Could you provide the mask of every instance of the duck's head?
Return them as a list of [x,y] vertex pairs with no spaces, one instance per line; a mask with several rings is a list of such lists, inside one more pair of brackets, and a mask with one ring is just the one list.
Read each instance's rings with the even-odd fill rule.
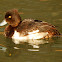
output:
[[12,10],[7,11],[5,15],[5,19],[4,22],[0,23],[1,26],[5,25],[7,23],[13,27],[19,26],[17,25],[21,22],[21,18],[17,10],[16,9],[12,9]]

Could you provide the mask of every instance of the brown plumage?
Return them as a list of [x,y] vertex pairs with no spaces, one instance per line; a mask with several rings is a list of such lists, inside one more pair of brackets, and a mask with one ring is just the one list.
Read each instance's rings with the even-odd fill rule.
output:
[[[33,32],[31,31],[39,30],[39,33],[44,32],[48,32],[48,35],[44,37],[46,38],[49,37],[47,38],[51,37],[60,35],[60,34],[56,28],[54,28],[56,27],[46,22],[43,22],[39,20],[29,19],[25,19],[22,21],[20,16],[17,10],[13,9],[14,10],[11,10],[7,12],[6,12],[5,16],[5,20],[8,22],[9,26],[6,27],[4,32],[6,37],[12,37],[12,35],[13,35],[15,30],[20,33],[20,37],[21,35],[24,36],[28,35],[28,32]],[[7,17],[11,16],[11,18],[9,18]]]

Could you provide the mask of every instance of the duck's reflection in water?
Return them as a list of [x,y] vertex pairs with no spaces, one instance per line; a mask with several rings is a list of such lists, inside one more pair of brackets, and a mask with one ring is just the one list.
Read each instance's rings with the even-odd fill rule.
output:
[[0,44],[0,50],[4,51],[5,53],[7,48],[4,46]]
[[[15,44],[28,43],[28,45],[30,45],[34,48],[28,48],[28,51],[39,51],[40,46],[38,45],[43,44],[53,42],[55,42],[51,39],[36,39],[38,40],[34,39],[29,39],[31,40],[25,40],[21,41],[17,40],[12,40]],[[20,49],[16,47],[15,47],[15,49]]]
[[[1,50],[5,51],[6,56],[19,56],[20,54],[22,54],[22,53],[25,54],[25,53],[28,53],[28,51],[35,51],[36,53],[37,51],[40,52],[40,50],[45,49],[46,50],[45,48],[45,46],[44,47],[43,46],[41,47],[41,45],[47,44],[50,43],[49,46],[47,47],[48,50],[50,50],[48,49],[51,45],[50,44],[53,44],[51,42],[54,42],[52,39],[47,39],[47,40],[39,39],[39,40],[25,40],[24,42],[22,41],[19,42],[19,44],[16,43],[16,42],[14,42],[14,40],[8,38],[5,40],[6,44],[3,50],[3,45]],[[42,52],[44,52],[43,50]],[[46,52],[46,51],[45,51]],[[23,52],[24,52],[24,53]]]

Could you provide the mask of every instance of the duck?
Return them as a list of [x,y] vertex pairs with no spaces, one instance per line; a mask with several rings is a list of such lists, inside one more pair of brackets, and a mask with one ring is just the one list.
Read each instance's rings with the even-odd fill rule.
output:
[[33,19],[26,19],[22,20],[17,9],[13,9],[9,10],[6,12],[4,22],[0,23],[0,26],[2,26],[8,23],[8,27],[7,25],[4,31],[4,33],[5,37],[6,37],[18,40],[22,40],[25,39],[23,40],[28,39],[42,39],[51,38],[55,36],[59,36],[61,34],[59,32],[54,25],[52,25],[49,23],[44,21]]

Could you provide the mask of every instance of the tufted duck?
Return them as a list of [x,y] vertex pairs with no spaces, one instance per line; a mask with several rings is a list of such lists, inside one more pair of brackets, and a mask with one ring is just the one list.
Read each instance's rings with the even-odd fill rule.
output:
[[[11,9],[13,10],[8,10],[10,11],[6,12],[5,16],[5,20],[3,21],[6,21],[6,23],[2,22],[1,24],[0,22],[0,26],[2,26],[6,24],[7,23],[9,24],[5,29],[4,33],[6,37],[7,37],[18,40],[19,38],[19,40],[28,39],[35,39],[48,38],[55,36],[61,35],[60,34],[56,28],[54,28],[56,27],[46,22],[41,21],[39,20],[29,19],[25,19],[22,21],[20,16],[17,10],[15,9]],[[4,23],[4,24],[3,25],[3,23]]]

